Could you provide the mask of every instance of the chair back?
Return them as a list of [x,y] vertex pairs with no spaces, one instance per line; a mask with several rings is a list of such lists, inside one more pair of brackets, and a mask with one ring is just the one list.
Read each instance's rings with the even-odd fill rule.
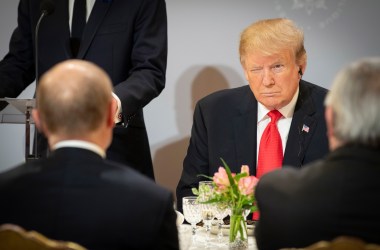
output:
[[9,250],[87,250],[78,244],[71,242],[60,241],[49,239],[41,234],[35,231],[26,231],[22,228],[16,225],[12,224],[4,224],[0,226],[0,249]]
[[279,250],[380,250],[380,245],[375,244],[367,243],[360,239],[355,237],[347,236],[340,236],[331,241],[320,241],[309,246],[305,248],[283,248]]

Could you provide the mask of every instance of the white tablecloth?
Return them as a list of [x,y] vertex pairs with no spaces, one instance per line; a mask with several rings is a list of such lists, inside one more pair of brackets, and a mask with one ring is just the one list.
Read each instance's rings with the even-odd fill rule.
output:
[[[216,234],[214,234],[215,230],[213,230],[213,233],[210,233],[209,247],[206,249],[206,243],[207,235],[205,229],[202,227],[198,227],[197,230],[195,240],[193,240],[191,226],[187,224],[183,224],[178,226],[179,237],[180,245],[180,250],[190,250],[213,249],[228,249],[228,235],[225,236],[220,240]],[[248,245],[249,243],[248,249],[257,250],[256,242],[253,236],[248,236]]]

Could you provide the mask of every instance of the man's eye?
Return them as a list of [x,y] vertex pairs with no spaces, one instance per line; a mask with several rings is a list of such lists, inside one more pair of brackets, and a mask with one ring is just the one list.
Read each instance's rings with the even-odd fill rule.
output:
[[282,71],[284,69],[284,65],[282,64],[276,64],[278,65],[274,65],[273,69],[275,73],[276,72],[277,73]]
[[251,70],[252,73],[257,73],[261,72],[262,68],[254,68],[252,69]]

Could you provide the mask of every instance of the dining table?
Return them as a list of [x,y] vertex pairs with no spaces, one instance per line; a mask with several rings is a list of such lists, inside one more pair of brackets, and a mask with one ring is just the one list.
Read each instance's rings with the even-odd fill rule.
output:
[[[218,249],[222,250],[224,249],[229,250],[229,244],[228,227],[224,226],[221,230],[222,230],[223,236],[219,236],[219,230],[217,225],[211,226],[211,230],[208,234],[203,226],[197,226],[196,233],[195,235],[192,235],[191,225],[183,223],[184,224],[177,225],[178,229],[179,236],[180,250],[191,250],[214,249]],[[253,231],[248,231],[248,250],[257,250],[256,242],[253,235]]]

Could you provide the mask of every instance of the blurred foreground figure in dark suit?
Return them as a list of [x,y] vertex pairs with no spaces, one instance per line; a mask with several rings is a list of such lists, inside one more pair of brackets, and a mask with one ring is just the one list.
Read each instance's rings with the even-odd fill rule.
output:
[[0,206],[0,224],[7,223],[17,224],[28,230],[35,230],[52,239],[77,242],[89,249],[178,249],[178,239],[172,194],[149,179],[131,168],[105,159],[105,150],[111,144],[116,102],[112,97],[112,84],[106,73],[94,64],[78,60],[69,60],[54,67],[43,76],[37,89],[37,109],[32,111],[37,127],[47,136],[51,153],[49,157],[24,164],[0,175],[0,196],[3,201]]
[[380,203],[379,195],[380,191],[380,84],[380,58],[373,58],[360,60],[343,69],[337,76],[325,101],[326,109],[325,115],[327,124],[330,154],[322,160],[309,164],[306,168],[299,170],[288,168],[269,173],[261,178],[255,192],[261,216],[255,230],[256,238],[259,249],[271,250],[287,247],[304,247],[320,240],[330,240],[341,235],[354,236],[370,243],[380,243],[380,215],[379,211]]

